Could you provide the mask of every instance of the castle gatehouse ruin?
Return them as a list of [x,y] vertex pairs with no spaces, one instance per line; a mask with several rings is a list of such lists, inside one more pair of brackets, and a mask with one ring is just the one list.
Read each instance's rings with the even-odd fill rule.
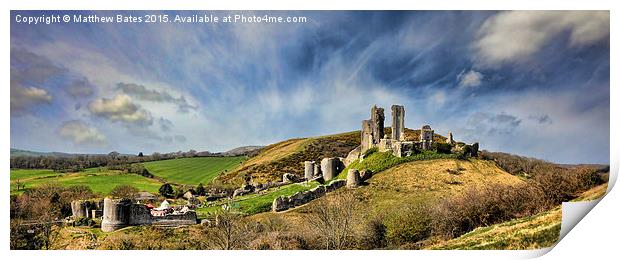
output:
[[197,215],[195,211],[186,206],[180,207],[171,207],[166,200],[158,208],[154,208],[149,204],[147,205],[135,203],[131,200],[126,198],[118,199],[104,198],[106,199],[89,201],[79,200],[71,202],[73,219],[84,218],[97,218],[102,217],[101,228],[104,232],[110,232],[122,228],[130,226],[148,225],[169,226],[177,226],[197,224]]

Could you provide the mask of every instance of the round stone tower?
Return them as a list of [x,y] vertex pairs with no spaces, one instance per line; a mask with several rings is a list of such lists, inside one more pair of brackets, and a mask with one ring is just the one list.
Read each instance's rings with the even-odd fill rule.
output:
[[349,188],[355,188],[360,186],[361,184],[361,180],[359,171],[356,169],[349,169],[347,173],[347,174],[346,186]]
[[128,199],[117,199],[105,198],[104,201],[103,214],[103,218],[101,228],[104,232],[110,232],[130,225],[131,205],[131,201]]

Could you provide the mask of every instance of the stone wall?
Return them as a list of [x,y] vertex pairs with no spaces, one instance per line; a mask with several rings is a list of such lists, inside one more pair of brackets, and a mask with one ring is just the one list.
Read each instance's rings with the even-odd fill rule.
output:
[[163,216],[152,217],[152,224],[162,226],[170,226],[191,225],[198,224],[197,219],[197,215],[195,211],[189,211],[183,214],[171,214]]
[[103,200],[76,200],[71,202],[71,205],[72,215],[74,219],[79,218],[93,218],[97,217],[92,214],[93,210],[102,210],[103,208]]
[[349,153],[345,159],[344,158],[344,163],[345,167],[352,163],[353,161],[358,160],[361,154],[361,146],[359,146],[357,147],[351,151]]
[[323,196],[327,193],[335,190],[342,187],[346,184],[346,180],[336,180],[326,185],[322,185],[318,186],[311,190],[302,192],[298,192],[290,196],[286,197],[281,196],[275,199],[272,204],[272,211],[277,212],[282,211],[305,204],[315,199],[319,198]]

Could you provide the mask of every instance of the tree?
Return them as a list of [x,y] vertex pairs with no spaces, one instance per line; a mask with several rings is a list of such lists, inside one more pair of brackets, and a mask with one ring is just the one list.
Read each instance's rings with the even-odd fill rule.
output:
[[252,239],[250,235],[255,233],[250,231],[252,230],[249,224],[243,217],[241,213],[232,208],[232,202],[223,205],[221,210],[216,213],[216,226],[205,229],[207,237],[211,238],[209,242],[212,248],[216,249],[225,250],[240,249]]
[[117,198],[128,198],[132,199],[136,197],[136,196],[139,191],[137,188],[130,185],[117,185],[110,193],[110,195]]
[[325,249],[344,249],[351,242],[353,235],[353,230],[355,198],[352,194],[346,193],[330,199],[327,203],[315,204],[309,209],[311,213],[307,215],[307,221],[310,225],[312,230],[318,231],[317,235],[325,241]]
[[197,195],[204,196],[206,192],[206,190],[202,183],[199,183],[199,184],[196,189],[196,191]]
[[159,194],[165,197],[171,197],[173,194],[174,196],[174,190],[172,186],[170,184],[166,183],[159,188]]
[[142,152],[139,152],[138,157],[143,157],[144,156]]

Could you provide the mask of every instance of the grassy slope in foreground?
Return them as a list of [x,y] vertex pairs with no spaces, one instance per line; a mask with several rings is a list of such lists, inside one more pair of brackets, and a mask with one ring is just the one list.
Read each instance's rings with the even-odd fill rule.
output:
[[248,157],[242,156],[238,156],[234,157],[203,157],[185,158],[165,160],[149,162],[144,163],[144,165],[152,174],[172,183],[193,185],[197,185],[200,183],[206,184],[210,182],[221,173],[225,171],[229,171],[239,166]]
[[[348,193],[362,202],[354,210],[354,215],[370,219],[380,216],[388,222],[392,222],[391,218],[398,215],[405,206],[420,203],[427,203],[432,204],[444,197],[458,194],[471,187],[478,187],[495,183],[512,184],[522,183],[521,179],[507,173],[499,168],[492,162],[474,159],[468,160],[446,159],[436,159],[410,162],[401,164],[383,171],[374,174],[367,184],[357,189],[351,189],[343,188],[312,201],[308,205],[324,205],[328,199]],[[252,216],[254,220],[265,221],[269,218],[277,217],[283,220],[287,226],[303,227],[308,226],[305,207],[298,207],[282,213],[266,212]],[[459,174],[451,174],[446,170],[460,168]]]
[[[429,249],[493,249],[497,250],[516,249],[538,249],[552,246],[557,242],[560,232],[562,213],[561,207],[557,207],[552,210],[540,213],[533,216],[521,218],[498,224],[486,227],[480,227],[457,238],[429,247]],[[593,188],[585,192],[573,201],[593,200],[599,198],[604,195],[607,189],[607,183]]]
[[11,194],[17,194],[21,192],[16,190],[16,179],[17,177],[23,186],[24,184],[26,189],[42,185],[46,183],[55,183],[64,186],[81,185],[85,185],[89,187],[95,192],[105,194],[109,193],[112,189],[118,185],[131,185],[143,191],[157,193],[161,183],[156,180],[133,174],[123,174],[113,171],[99,171],[96,169],[88,169],[84,172],[72,173],[55,173],[50,170],[11,170]]

